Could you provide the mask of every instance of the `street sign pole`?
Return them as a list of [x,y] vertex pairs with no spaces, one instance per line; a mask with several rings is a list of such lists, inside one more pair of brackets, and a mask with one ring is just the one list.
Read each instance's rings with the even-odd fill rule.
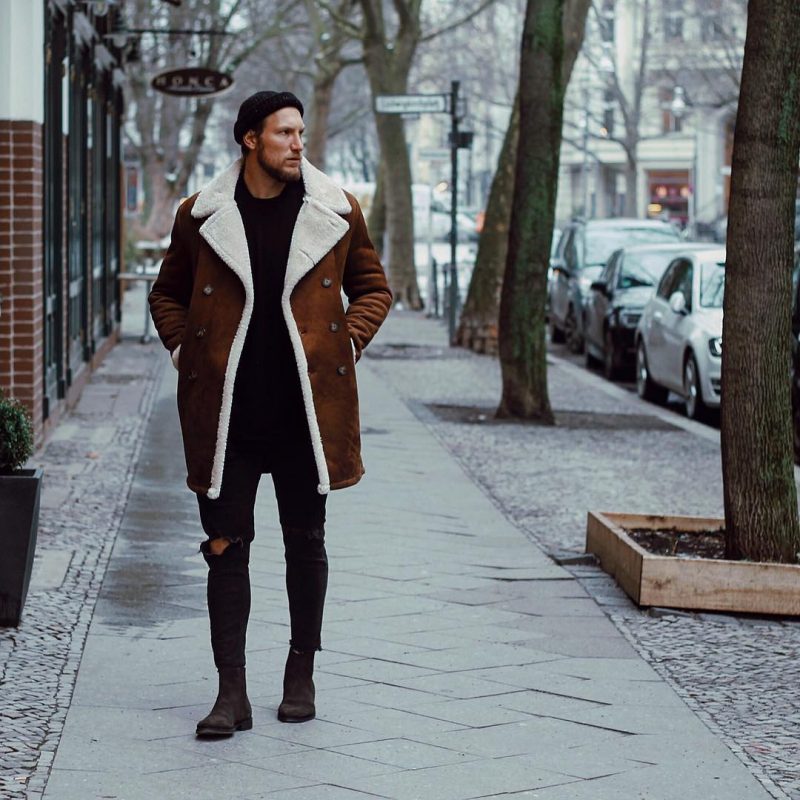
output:
[[456,261],[457,239],[458,156],[459,137],[458,132],[458,98],[460,81],[452,81],[451,86],[450,111],[451,115],[451,209],[450,254],[449,310],[448,321],[449,341],[451,345],[455,344],[458,297],[458,287]]

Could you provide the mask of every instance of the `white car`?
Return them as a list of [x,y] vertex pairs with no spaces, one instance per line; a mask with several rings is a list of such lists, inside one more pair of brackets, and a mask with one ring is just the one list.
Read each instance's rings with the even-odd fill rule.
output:
[[655,293],[645,308],[636,330],[636,367],[637,389],[640,397],[657,402],[664,402],[670,390],[684,397],[688,417],[699,420],[720,406],[723,303],[725,267],[725,248],[693,251],[689,249],[673,258],[659,283]]

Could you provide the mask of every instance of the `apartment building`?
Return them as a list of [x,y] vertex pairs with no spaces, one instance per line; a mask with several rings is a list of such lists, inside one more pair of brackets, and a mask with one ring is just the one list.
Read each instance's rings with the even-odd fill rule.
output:
[[711,236],[727,213],[733,132],[746,24],[746,1],[738,0],[596,0],[588,16],[585,44],[576,64],[567,96],[557,218],[562,221],[576,214],[599,217],[628,215],[669,218],[701,235]]

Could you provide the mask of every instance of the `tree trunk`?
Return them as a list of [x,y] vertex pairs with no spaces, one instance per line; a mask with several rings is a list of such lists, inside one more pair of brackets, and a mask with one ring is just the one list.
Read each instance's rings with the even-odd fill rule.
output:
[[[479,352],[496,353],[498,346],[498,319],[502,282],[506,263],[519,129],[519,98],[517,95],[488,200],[483,231],[480,236],[477,256],[457,336],[457,344]],[[562,77],[564,88],[568,85],[574,64],[582,44],[589,0],[566,0],[563,17],[564,53],[562,63]]]
[[495,353],[497,349],[497,328],[501,289],[506,262],[519,130],[519,102],[516,98],[489,195],[483,227],[480,236],[476,260],[458,330],[456,334],[456,344],[483,353]]
[[[389,249],[383,256],[395,302],[413,310],[422,309],[415,265],[411,171],[403,120],[399,115],[374,113],[380,150],[381,174],[384,184],[387,235],[385,245]],[[373,98],[383,94],[406,94],[409,75],[420,36],[420,2],[395,2],[398,19],[398,26],[392,37],[388,37],[383,9],[380,0],[360,0],[364,16],[363,52],[365,66]]]
[[388,244],[387,273],[395,301],[410,309],[419,310],[422,306],[417,280],[414,255],[413,211],[411,184],[412,179],[404,128],[404,122],[398,114],[376,114],[377,131],[380,144],[386,208],[386,225],[388,233]]
[[535,419],[545,424],[555,424],[547,390],[547,382],[544,299],[557,192],[565,84],[562,73],[564,50],[563,20],[564,0],[528,0],[522,37],[519,90],[520,104],[520,128],[508,249],[499,316],[499,346],[503,387],[497,416]]
[[308,160],[319,169],[324,171],[326,164],[326,147],[328,131],[328,125],[335,82],[339,73],[332,74],[316,75],[313,91],[313,101],[310,118],[309,130],[305,145],[305,154]]
[[520,103],[520,126],[507,260],[502,289],[499,319],[499,347],[503,388],[497,415],[501,417],[519,417],[537,420],[544,424],[554,424],[547,388],[545,321],[546,286],[558,184],[564,96],[568,80],[570,52],[565,52],[564,15],[584,23],[589,5],[588,0],[579,0],[583,5],[579,14],[574,7],[565,7],[565,0],[528,0],[522,38],[519,93]]
[[183,191],[167,181],[163,162],[155,157],[144,163],[144,167],[148,205],[144,224],[141,228],[141,236],[156,241],[169,234],[175,219],[175,205],[178,199],[183,196]]
[[377,171],[375,183],[375,189],[369,212],[367,223],[369,235],[379,255],[383,256],[384,243],[384,239],[386,228],[386,216],[385,181],[381,165],[379,163]]
[[724,307],[722,421],[722,454],[727,558],[797,563],[800,546],[796,490],[793,471],[790,388],[791,282],[794,212],[800,143],[800,5],[797,0],[750,0],[742,77],[733,148]]
[[639,216],[638,197],[638,165],[635,159],[628,156],[626,159],[624,171],[626,192],[625,190],[624,216],[635,218]]

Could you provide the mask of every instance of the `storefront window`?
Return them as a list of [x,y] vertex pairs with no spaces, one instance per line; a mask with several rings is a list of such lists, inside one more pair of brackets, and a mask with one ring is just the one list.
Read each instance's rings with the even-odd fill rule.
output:
[[689,202],[691,194],[691,188],[688,170],[662,171],[648,171],[648,184],[649,194],[648,217],[672,221],[684,227],[688,222],[689,216]]
[[46,0],[44,166],[45,292],[45,417],[50,403],[63,396],[83,364],[91,358],[101,340],[112,333],[119,316],[117,277],[119,269],[119,232],[120,90],[111,77],[117,62],[105,44],[105,32],[111,29],[113,12],[94,18],[92,10],[81,11]]

